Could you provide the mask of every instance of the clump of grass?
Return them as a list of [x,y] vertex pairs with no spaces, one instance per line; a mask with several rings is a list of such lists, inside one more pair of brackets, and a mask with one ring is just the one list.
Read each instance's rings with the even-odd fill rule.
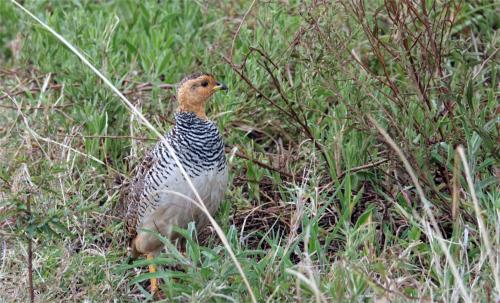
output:
[[[499,293],[499,274],[494,253],[499,250],[498,211],[498,105],[496,101],[496,53],[498,17],[494,14],[494,2],[472,1],[458,5],[452,2],[372,1],[341,1],[330,4],[293,2],[286,8],[278,3],[243,2],[236,5],[220,1],[209,5],[174,0],[160,10],[156,2],[121,1],[113,4],[94,3],[83,6],[64,1],[56,5],[30,4],[26,7],[82,50],[86,58],[119,88],[156,128],[168,129],[175,104],[172,90],[163,90],[193,70],[207,70],[219,76],[232,87],[226,97],[217,96],[210,106],[210,113],[224,133],[231,166],[230,189],[217,217],[258,301],[466,301],[495,300]],[[0,44],[0,109],[0,159],[0,206],[1,241],[0,298],[9,301],[29,300],[29,292],[16,286],[27,281],[28,238],[32,240],[34,294],[39,301],[70,300],[113,301],[150,300],[144,271],[147,260],[125,265],[126,244],[120,219],[116,216],[116,175],[126,179],[129,170],[155,137],[134,114],[129,113],[103,83],[51,35],[14,9],[10,3],[1,3],[0,41],[16,41],[22,46],[15,57],[8,42]],[[179,231],[186,239],[186,254],[164,239],[168,250],[153,262],[163,266],[157,275],[163,279],[162,290],[168,300],[197,301],[249,301],[249,295],[233,262],[213,233],[207,237],[193,227]],[[29,173],[31,210],[26,212],[26,200],[12,189],[21,166]],[[388,133],[384,138],[368,118],[369,114]]]

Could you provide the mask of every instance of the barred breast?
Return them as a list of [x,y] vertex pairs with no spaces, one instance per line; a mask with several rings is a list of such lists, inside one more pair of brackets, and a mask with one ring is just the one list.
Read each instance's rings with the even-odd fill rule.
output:
[[[125,222],[132,238],[143,230],[152,230],[172,239],[176,237],[172,230],[174,226],[186,228],[189,222],[194,221],[199,228],[208,223],[207,218],[195,204],[192,200],[196,201],[195,196],[163,142],[161,140],[147,156],[137,171],[128,194],[128,209]],[[223,141],[216,126],[212,121],[200,119],[193,113],[186,113],[182,112],[175,115],[176,124],[164,139],[171,145],[198,192],[211,214],[216,213],[227,187],[228,172],[225,158]]]

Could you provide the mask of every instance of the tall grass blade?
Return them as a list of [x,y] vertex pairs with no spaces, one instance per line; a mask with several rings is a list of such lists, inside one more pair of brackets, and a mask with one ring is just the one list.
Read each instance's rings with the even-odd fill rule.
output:
[[252,302],[257,302],[255,296],[243,270],[228,242],[222,230],[215,220],[210,214],[188,175],[178,158],[174,150],[159,131],[153,126],[131,102],[95,67],[87,60],[83,54],[74,47],[71,43],[24,7],[15,0],[10,0],[20,9],[53,35],[67,47],[109,87],[120,99],[128,108],[132,112],[164,143],[191,189],[195,195],[198,202],[219,236],[222,242],[236,266],[246,286],[251,297]]

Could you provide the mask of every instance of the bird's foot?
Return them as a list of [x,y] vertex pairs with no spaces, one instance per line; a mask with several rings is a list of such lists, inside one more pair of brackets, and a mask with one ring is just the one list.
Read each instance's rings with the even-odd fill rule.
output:
[[[158,279],[156,278],[151,278],[150,281],[150,291],[152,295],[158,298],[162,297],[161,296],[161,293],[158,286]],[[149,268],[149,273],[155,273],[157,272],[156,265],[154,264],[150,264],[148,268]],[[147,256],[147,260],[151,260],[150,261],[154,259],[154,257],[152,254],[148,254]]]

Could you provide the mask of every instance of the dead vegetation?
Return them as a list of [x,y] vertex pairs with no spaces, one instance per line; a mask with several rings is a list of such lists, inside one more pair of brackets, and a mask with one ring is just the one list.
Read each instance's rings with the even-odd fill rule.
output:
[[[494,240],[498,197],[498,103],[495,97],[497,49],[487,39],[498,39],[484,28],[487,18],[489,5],[406,1],[311,1],[288,10],[250,2],[239,17],[226,21],[232,33],[210,38],[224,61],[217,71],[231,79],[235,92],[221,104],[212,104],[213,115],[223,127],[233,184],[219,218],[240,257],[252,285],[259,299],[337,301],[368,298],[389,301],[456,301],[495,296],[495,270],[477,255],[491,256],[478,227],[482,218],[475,210],[456,147],[465,146],[489,234]],[[116,189],[127,179],[138,158],[156,140],[90,75],[75,76],[76,64],[69,71],[56,62],[49,73],[42,58],[26,59],[32,50],[29,45],[24,54],[15,48],[15,62],[31,62],[27,65],[0,69],[0,156],[3,160],[0,175],[1,279],[7,290],[0,298],[27,300],[33,294],[43,300],[84,300],[90,297],[110,301],[115,297],[144,299],[145,293],[139,264],[120,271],[126,253]],[[171,299],[195,300],[212,299],[210,291],[246,301],[247,297],[226,257],[216,234],[209,228],[198,231],[199,244],[188,243],[187,256],[165,255],[161,261],[167,267],[162,278],[173,286],[166,295]],[[119,89],[157,126],[169,128],[175,103],[172,84],[164,84],[159,72],[136,63],[138,55],[122,73]],[[432,229],[417,187],[400,157],[377,128],[370,116],[385,129],[409,162],[438,225]],[[36,189],[23,197],[14,188],[16,171],[24,162]],[[436,243],[437,234],[449,244],[450,255],[465,276],[463,294],[447,257]],[[34,274],[34,289],[27,296],[16,285],[29,282],[26,273]],[[129,28],[120,30],[117,35],[124,38],[137,25],[122,18]],[[272,30],[272,18],[281,19],[284,35]],[[263,10],[268,6],[289,17],[268,16]],[[26,46],[22,36],[15,36],[13,44]],[[195,56],[183,66],[188,69],[202,56]],[[176,261],[183,266],[178,273],[170,271]],[[274,40],[260,33],[254,37],[250,32],[261,30]],[[203,276],[207,267],[215,274]],[[195,251],[206,252],[204,260]],[[491,244],[498,249],[498,239]]]

